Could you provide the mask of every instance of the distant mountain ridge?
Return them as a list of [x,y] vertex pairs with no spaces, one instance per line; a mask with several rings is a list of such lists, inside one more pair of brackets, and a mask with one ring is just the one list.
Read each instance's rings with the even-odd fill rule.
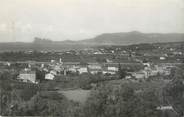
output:
[[132,44],[147,43],[154,43],[171,42],[183,42],[184,40],[184,33],[152,33],[143,33],[136,31],[131,31],[133,32],[129,32],[111,33],[107,33],[99,35],[92,39],[84,40],[80,41],[80,42],[85,44],[85,43],[105,45],[128,45]]
[[128,45],[132,44],[147,43],[154,43],[171,42],[180,42],[184,41],[184,33],[143,33],[136,31],[131,31],[133,32],[129,32],[111,33],[106,33],[102,34],[90,39],[88,39],[77,41],[68,40],[62,41],[52,41],[47,39],[43,39],[35,38],[34,43],[47,44],[53,43],[58,44],[79,44],[96,45]]
[[54,50],[58,51],[76,49],[82,49],[90,47],[105,45],[128,45],[144,43],[158,43],[177,42],[184,42],[184,33],[143,33],[136,31],[133,31],[131,32],[110,33],[106,33],[102,34],[90,39],[88,39],[77,41],[68,40],[62,41],[53,41],[49,39],[45,39],[37,37],[36,37],[32,43],[16,42],[4,43],[0,43],[0,51],[11,51],[30,50]]

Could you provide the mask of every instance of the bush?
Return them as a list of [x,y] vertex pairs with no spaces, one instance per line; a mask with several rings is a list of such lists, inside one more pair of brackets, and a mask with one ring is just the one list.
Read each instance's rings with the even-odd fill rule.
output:
[[160,104],[156,101],[158,100],[156,96],[155,96],[153,92],[141,92],[141,94],[136,94],[133,88],[128,84],[124,84],[120,89],[118,88],[114,88],[111,86],[102,86],[98,88],[99,89],[93,91],[91,95],[87,101],[85,106],[84,109],[84,116],[93,117],[121,117],[119,116],[126,117],[160,117],[160,111],[156,110],[156,107]]

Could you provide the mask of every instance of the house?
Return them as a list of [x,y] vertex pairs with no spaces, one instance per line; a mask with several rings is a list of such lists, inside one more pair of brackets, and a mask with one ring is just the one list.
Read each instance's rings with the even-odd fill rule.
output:
[[98,51],[97,51],[92,54],[104,54],[102,52]]
[[89,72],[92,74],[96,74],[100,72],[102,72],[102,66],[98,64],[93,64],[95,65],[88,65]]
[[44,68],[44,64],[41,64],[41,68]]
[[163,74],[164,73],[164,69],[163,66],[161,66],[155,65],[155,67],[158,72],[158,73]]
[[75,68],[68,68],[68,71],[75,73],[77,72],[77,69]]
[[155,76],[159,74],[160,73],[156,70],[151,70],[150,75],[151,76]]
[[105,74],[109,74],[113,75],[117,73],[118,71],[118,67],[116,67],[113,65],[105,65],[102,70],[102,73]]
[[171,70],[173,67],[174,66],[170,66],[164,65],[160,66],[156,65],[155,67],[158,72],[159,73],[163,75],[170,75],[171,71]]
[[134,73],[133,75],[136,79],[140,79],[145,78],[145,74],[142,72],[136,72],[138,73]]
[[149,67],[151,66],[150,63],[143,63],[144,66]]
[[165,60],[167,58],[163,57],[160,57],[160,60]]
[[81,67],[78,69],[76,70],[80,73],[78,74],[87,73],[88,73],[88,71],[87,67]]
[[133,77],[131,76],[133,75],[129,74],[125,76],[125,79],[131,79]]
[[108,63],[112,63],[113,61],[109,59],[106,59],[107,64]]
[[45,79],[50,80],[52,80],[56,77],[51,73],[49,73],[45,75]]
[[54,63],[55,61],[56,60],[51,60],[51,63]]
[[69,71],[75,73],[77,72],[77,69],[81,68],[79,66],[71,65],[73,66],[68,66],[67,69]]
[[89,69],[89,72],[92,74],[96,74],[102,71],[98,69]]
[[18,80],[19,80],[23,82],[37,83],[36,80],[36,72],[34,71],[28,70],[30,69],[27,69],[20,71],[18,78]]
[[10,62],[6,62],[5,64],[4,62],[4,65],[11,66],[11,63]]
[[126,79],[134,79],[135,77],[133,75],[134,72],[126,72],[125,80]]
[[171,69],[165,69],[164,71],[164,75],[168,76],[169,75],[171,74]]
[[108,65],[107,70],[112,71],[113,71],[117,72],[118,70],[118,68],[116,67],[109,67]]
[[149,78],[148,77],[148,73],[146,71],[142,70],[143,71],[140,71],[132,73],[132,77],[133,76],[137,79]]
[[117,73],[116,72],[112,70],[103,70],[102,73],[105,74],[109,74],[113,75]]
[[101,70],[102,68],[102,66],[97,64],[93,64],[95,65],[88,65],[88,68],[91,69],[97,69]]

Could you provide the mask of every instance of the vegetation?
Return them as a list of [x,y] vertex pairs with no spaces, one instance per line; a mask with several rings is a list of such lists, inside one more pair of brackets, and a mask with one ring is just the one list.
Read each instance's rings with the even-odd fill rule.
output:
[[[177,112],[181,115],[183,114],[184,106],[183,100],[184,84],[183,86],[184,75],[183,68],[173,70],[170,79],[165,80],[153,79],[149,81],[138,82],[134,82],[123,79],[118,79],[107,81],[108,77],[103,76],[99,74],[95,75],[84,74],[73,77],[73,79],[66,76],[61,76],[64,78],[59,78],[54,81],[44,81],[37,85],[26,83],[22,83],[14,81],[16,73],[12,74],[5,72],[0,75],[0,88],[1,102],[0,109],[1,115],[6,116],[53,116],[76,117],[118,117],[122,116],[129,117],[167,117],[163,116],[163,112],[157,109],[157,107],[163,104],[169,104],[161,102],[163,97],[172,105]],[[52,89],[59,88],[59,89],[74,88],[90,89],[91,93],[89,97],[86,102],[82,104],[78,102],[74,102],[69,100],[63,95]],[[43,73],[41,71],[37,71],[37,75],[41,78]],[[164,94],[162,94],[163,87],[165,87]],[[96,84],[95,88],[90,84]]]
[[119,67],[118,71],[119,77],[120,79],[124,79],[125,78],[127,74],[127,70],[123,68],[122,67],[119,63]]
[[22,102],[14,106],[14,108],[11,114],[14,115],[22,115],[37,116],[41,116],[39,115],[46,116],[65,116],[69,113],[69,109],[73,107],[71,106],[70,108],[70,102],[63,96],[54,92],[55,93],[45,92],[40,92],[38,93],[28,101],[26,102]]
[[93,117],[118,117],[122,116],[129,117],[160,117],[160,111],[156,110],[156,108],[159,104],[158,98],[156,96],[153,91],[148,91],[137,93],[135,91],[130,85],[126,84],[124,85],[123,85],[119,88],[114,88],[111,86],[102,86],[97,89],[98,90],[93,91],[86,104],[84,108],[84,116]]
[[184,95],[184,71],[183,67],[178,68],[173,70],[171,76],[169,77],[172,77],[172,81],[169,83],[165,89],[165,97],[167,102],[172,105],[175,110],[179,115],[179,116],[183,116],[184,114],[184,101],[183,103],[184,98],[183,93]]
[[10,79],[5,78],[1,76],[0,79],[0,102],[1,100],[0,107],[0,115],[5,116],[68,116],[69,113],[70,115],[70,111],[74,111],[75,110],[74,108],[77,103],[72,102],[68,100],[62,95],[52,91],[46,90],[41,90],[43,89],[37,86],[39,85],[19,83],[14,81]]

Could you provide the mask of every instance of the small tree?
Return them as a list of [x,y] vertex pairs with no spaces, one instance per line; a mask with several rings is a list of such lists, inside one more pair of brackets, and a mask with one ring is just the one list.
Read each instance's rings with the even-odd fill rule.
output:
[[37,79],[41,81],[45,79],[45,72],[44,71],[36,70],[36,79]]
[[122,68],[120,64],[119,65],[118,71],[119,77],[120,79],[124,79],[126,77],[127,73],[126,71],[128,70]]

